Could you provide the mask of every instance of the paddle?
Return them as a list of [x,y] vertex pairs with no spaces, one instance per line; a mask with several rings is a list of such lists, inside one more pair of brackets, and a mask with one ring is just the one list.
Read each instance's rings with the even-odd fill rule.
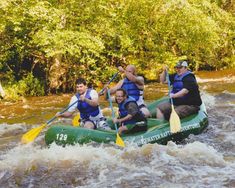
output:
[[[117,125],[115,122],[115,128],[117,133],[116,136],[117,136],[116,140],[116,144],[121,147],[125,147],[125,144],[121,137],[119,135],[117,127]],[[110,107],[112,111],[112,118],[115,118],[115,115],[112,103],[112,99],[111,98],[109,88],[107,91],[109,103],[110,103]]]
[[[26,133],[22,136],[21,141],[23,143],[29,143],[35,140],[35,139],[42,130],[43,129],[58,117],[54,116],[53,118],[49,120],[44,124],[39,127],[31,129],[31,130]],[[78,100],[76,101],[67,107],[61,112],[59,113],[61,114],[68,110],[69,108],[78,102]]]
[[166,71],[166,76],[168,84],[169,94],[171,106],[172,110],[169,121],[170,123],[170,129],[171,133],[176,133],[180,131],[181,129],[181,124],[180,119],[174,108],[173,100],[170,96],[171,90],[170,81],[168,71]]
[[[106,86],[110,86],[109,85],[117,76],[119,72],[115,73],[109,81]],[[99,93],[99,95],[102,95],[104,91],[106,88],[105,86]]]
[[74,117],[72,121],[72,125],[76,127],[81,125],[80,124],[79,122],[81,121],[79,121],[80,119],[80,113],[79,113],[75,116]]
[[[78,114],[73,118],[72,123],[72,125],[75,126],[80,126],[79,122],[80,118],[80,114]],[[117,77],[118,73],[118,72],[114,74],[107,84],[107,86]],[[104,91],[106,88],[103,88],[99,93],[99,95],[102,95]]]

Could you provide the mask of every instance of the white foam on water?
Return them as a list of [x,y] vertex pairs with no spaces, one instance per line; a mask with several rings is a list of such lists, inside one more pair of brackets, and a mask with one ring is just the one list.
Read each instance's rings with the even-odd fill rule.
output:
[[18,124],[11,124],[3,123],[1,124],[0,125],[0,136],[5,134],[8,133],[18,130],[25,130],[25,126],[24,122],[22,125],[22,123]]
[[26,104],[25,104],[21,107],[24,109],[30,109],[32,107],[30,105]]
[[235,80],[235,76],[228,77],[214,78],[204,79],[206,78],[201,78],[197,76],[196,75],[197,82],[200,83],[215,82],[220,82],[233,83]]
[[[120,149],[113,146],[105,147],[102,145],[94,147],[90,145],[79,145],[62,147],[55,144],[53,144],[48,148],[42,148],[33,144],[29,144],[25,145],[19,145],[13,148],[6,153],[1,155],[0,168],[3,169],[13,170],[15,169],[22,168],[22,170],[26,170],[31,168],[32,164],[36,161],[39,163],[43,163],[46,165],[50,165],[54,166],[56,163],[60,163],[62,161],[70,161],[74,164],[83,164],[87,163],[93,167],[97,167],[104,170],[106,169],[107,165],[113,166],[117,165],[122,168],[127,168],[130,170],[134,170],[138,167],[132,161],[138,160],[138,158],[145,158],[152,155],[154,149],[154,145],[147,145],[140,148],[135,146],[128,146],[124,149]],[[162,147],[161,145],[157,147]]]
[[205,104],[207,108],[211,108],[215,106],[216,100],[214,96],[210,94],[205,91],[201,91],[201,96],[202,100]]
[[230,95],[235,96],[235,93],[229,92],[231,91],[224,90],[222,93]]
[[[229,102],[228,104],[229,106],[234,107],[235,107],[235,101],[233,102]],[[234,109],[235,109],[235,108],[234,108]]]
[[233,131],[234,132],[230,132],[230,133],[225,135],[224,143],[225,142],[232,144],[235,148],[235,132]]
[[169,147],[169,152],[178,159],[182,162],[187,164],[191,164],[191,163],[195,164],[199,164],[199,165],[203,163],[204,165],[217,166],[224,166],[226,165],[226,161],[224,159],[222,154],[218,152],[212,147],[200,142],[196,141],[197,142],[190,143],[186,145],[181,147],[177,145],[172,145],[172,147]]
[[[175,184],[179,187],[183,186],[187,181],[189,185],[197,185],[199,187],[207,182],[211,183],[214,182],[216,183],[231,176],[235,165],[235,161],[228,162],[224,160],[223,154],[220,153],[212,147],[200,142],[195,142],[182,146],[169,141],[167,146],[155,144],[147,144],[142,147],[138,147],[131,145],[121,149],[111,145],[102,145],[97,146],[87,145],[79,145],[62,147],[53,144],[48,148],[41,148],[41,146],[35,146],[35,144],[19,145],[3,154],[0,161],[0,172],[7,172],[16,173],[19,171],[25,174],[39,170],[36,174],[41,173],[40,168],[47,168],[49,173],[52,169],[57,169],[46,175],[55,177],[54,173],[60,176],[64,176],[74,168],[76,173],[80,172],[77,178],[90,177],[86,180],[86,185],[78,187],[105,187],[109,186],[118,187],[128,185],[132,185],[138,187],[143,187],[143,185],[158,185],[162,187]],[[0,174],[1,177],[5,174]],[[51,185],[52,182],[47,182]],[[111,178],[113,181],[109,182]]]
[[0,162],[0,168],[4,169],[16,169],[23,166],[23,169],[27,169],[31,167],[31,166],[35,161],[46,164],[53,165],[60,161],[66,161],[68,160],[74,163],[86,163],[90,161],[94,161],[102,159],[102,161],[107,161],[112,162],[113,157],[109,157],[115,155],[123,151],[117,149],[105,149],[101,146],[99,147],[95,147],[84,145],[80,146],[80,145],[61,147],[53,144],[48,148],[40,148],[40,146],[36,146],[32,144],[25,145],[20,145],[10,150],[5,154],[1,156],[2,160]]
[[[153,154],[160,158],[167,163],[174,159],[180,160],[184,163],[190,163],[199,164],[203,163],[208,165],[217,166],[226,165],[225,161],[222,154],[218,153],[214,148],[203,143],[199,142],[190,143],[184,146],[177,145],[170,141],[167,146],[163,146],[156,144],[148,146],[149,145],[144,146],[140,148],[132,146],[127,147],[123,150],[117,149],[112,146],[108,147],[103,147],[102,145],[98,147],[94,147],[90,145],[79,145],[62,147],[54,144],[51,145],[50,148],[41,148],[32,144],[24,145],[20,145],[10,150],[5,154],[1,156],[2,160],[1,163],[1,167],[9,168],[7,167],[15,168],[19,165],[27,166],[30,165],[30,161],[34,161],[37,160],[42,162],[54,164],[57,161],[65,161],[70,160],[74,162],[83,163],[89,161],[91,165],[96,165],[101,167],[108,161],[109,164],[116,164],[117,161],[122,163],[128,160],[137,160],[138,157],[145,157]],[[135,165],[130,163],[129,168],[135,168]]]
[[216,187],[223,187],[226,182],[229,186],[229,182],[235,178],[234,172],[235,168],[235,159],[229,162],[225,160],[223,154],[217,151],[212,147],[200,142],[194,142],[183,146],[181,145],[177,145],[172,142],[168,142],[167,146],[156,146],[160,150],[153,154],[153,159],[149,164],[158,171],[162,171],[163,175],[159,184],[159,187],[185,187],[202,187],[208,185],[219,185]]

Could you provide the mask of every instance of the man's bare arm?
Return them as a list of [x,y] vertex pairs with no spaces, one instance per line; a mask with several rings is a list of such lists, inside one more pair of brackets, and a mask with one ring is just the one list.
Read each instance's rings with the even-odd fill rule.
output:
[[127,78],[131,81],[135,83],[139,86],[144,86],[144,78],[141,76],[137,76],[132,74],[132,73],[126,71],[124,72]]
[[114,94],[117,90],[117,89],[121,88],[122,84],[123,84],[123,80],[120,80],[114,87],[110,88],[110,94]]

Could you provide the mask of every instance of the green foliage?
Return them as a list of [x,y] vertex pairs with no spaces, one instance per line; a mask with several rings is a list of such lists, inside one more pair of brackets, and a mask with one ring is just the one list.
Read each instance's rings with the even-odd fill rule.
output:
[[20,98],[20,96],[42,96],[46,93],[44,93],[44,88],[41,83],[40,83],[38,79],[34,78],[34,77],[31,73],[17,83],[12,84],[6,87],[5,91],[6,93],[6,98],[14,99],[16,100]]
[[[1,0],[0,5],[1,20],[0,25],[0,71],[8,73],[2,76],[8,82],[24,80],[24,84],[13,85],[20,95],[40,95],[42,94],[28,92],[25,85],[37,78],[39,83],[44,83],[47,91],[71,91],[74,86],[74,82],[77,77],[85,77],[88,81],[98,85],[98,83],[107,81],[117,70],[117,65],[136,64],[139,73],[150,79],[155,79],[163,64],[167,64],[171,70],[179,59],[189,59],[191,70],[235,68],[234,53],[235,19],[233,13],[234,5],[228,1],[216,0],[138,0],[87,0],[81,1],[71,0],[67,1],[49,0],[32,0],[28,1],[8,0]],[[24,78],[31,73],[35,75],[34,79]],[[41,88],[34,88],[35,91],[41,91]]]
[[24,78],[20,81],[19,82],[19,86],[20,90],[24,91],[25,92],[21,94],[23,95],[30,96],[40,96],[44,95],[44,88],[40,82],[36,77],[35,79],[32,73],[31,73],[27,75],[28,76]]

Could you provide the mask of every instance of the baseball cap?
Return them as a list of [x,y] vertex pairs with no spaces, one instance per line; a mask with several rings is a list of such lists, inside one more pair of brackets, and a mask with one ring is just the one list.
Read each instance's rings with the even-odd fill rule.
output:
[[174,66],[177,67],[188,67],[188,65],[187,61],[180,61]]

